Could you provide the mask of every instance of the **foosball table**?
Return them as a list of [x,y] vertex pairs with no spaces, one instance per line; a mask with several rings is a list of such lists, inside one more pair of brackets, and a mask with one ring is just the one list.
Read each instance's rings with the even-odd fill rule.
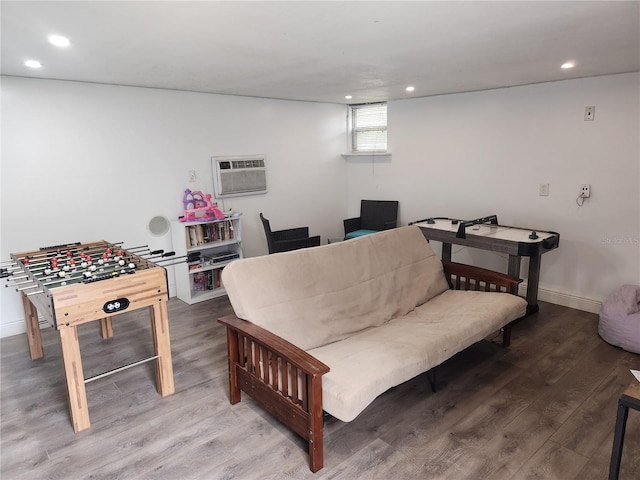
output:
[[[167,308],[168,292],[166,270],[157,263],[168,259],[162,251],[152,252],[145,246],[128,249],[103,241],[45,247],[35,251],[11,254],[11,260],[1,273],[11,281],[5,286],[13,286],[21,294],[25,316],[30,357],[33,361],[44,356],[38,317],[39,313],[59,334],[67,386],[71,420],[75,433],[87,429],[90,425],[85,383],[148,361],[155,361],[156,389],[162,397],[174,394],[174,385]],[[150,313],[154,352],[153,356],[90,378],[84,379],[77,326],[99,320],[102,339],[113,337],[112,319],[115,315],[147,307]]]

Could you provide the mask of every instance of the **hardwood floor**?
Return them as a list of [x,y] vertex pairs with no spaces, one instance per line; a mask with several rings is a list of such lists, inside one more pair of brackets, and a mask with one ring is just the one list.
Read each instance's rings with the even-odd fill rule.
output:
[[[244,395],[241,403],[231,406],[228,398],[225,330],[215,319],[232,311],[225,297],[189,307],[175,298],[168,302],[176,393],[163,399],[156,392],[152,362],[87,384],[91,429],[74,435],[69,419],[58,334],[52,328],[42,331],[46,358],[33,362],[29,359],[25,334],[0,340],[1,410],[0,419],[1,479],[372,479],[607,479],[618,396],[633,381],[629,368],[640,369],[640,357],[607,344],[597,334],[597,315],[543,303],[540,312],[515,325],[510,349],[489,341],[480,342],[439,367],[437,374],[438,392],[433,393],[424,374],[383,394],[354,421],[346,423],[326,418],[324,468],[314,475],[309,470],[305,442],[280,425]],[[152,354],[152,342],[147,312],[133,312],[114,317],[114,339],[101,340],[97,324],[80,327],[82,355],[86,378]],[[640,412],[629,412],[620,479],[640,479]]]

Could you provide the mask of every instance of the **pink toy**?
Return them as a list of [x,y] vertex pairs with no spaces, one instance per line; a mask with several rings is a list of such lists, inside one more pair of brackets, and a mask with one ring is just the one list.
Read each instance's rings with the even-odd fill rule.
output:
[[206,194],[206,195],[199,191],[192,192],[190,189],[186,189],[183,198],[184,212],[184,216],[178,218],[181,222],[200,221],[206,221],[224,219],[225,217],[224,213],[217,208],[217,203],[212,203],[211,198],[211,194]]

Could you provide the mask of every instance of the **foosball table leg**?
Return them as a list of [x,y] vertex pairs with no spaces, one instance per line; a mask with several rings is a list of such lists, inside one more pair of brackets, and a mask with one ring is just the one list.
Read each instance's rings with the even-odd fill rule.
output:
[[173,394],[175,390],[173,374],[167,306],[164,299],[150,307],[151,327],[155,354],[157,357],[155,361],[156,383],[156,387],[159,394],[164,397]]
[[71,420],[73,428],[76,433],[90,428],[90,423],[83,370],[77,329],[76,325],[75,326],[63,327],[59,329],[63,361],[67,385]]
[[26,295],[22,291],[22,299],[25,317],[27,336],[30,358],[34,360],[44,357],[41,335],[38,318],[38,313],[36,307],[31,302]]
[[108,339],[112,338],[114,334],[113,329],[112,321],[112,317],[107,317],[100,319],[100,331],[102,339]]

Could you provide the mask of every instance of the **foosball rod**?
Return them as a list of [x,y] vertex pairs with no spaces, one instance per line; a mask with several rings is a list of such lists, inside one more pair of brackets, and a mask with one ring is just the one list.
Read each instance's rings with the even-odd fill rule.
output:
[[[112,262],[108,264],[100,265],[90,265],[96,267],[96,270],[91,270],[87,267],[78,266],[69,271],[59,270],[43,275],[43,272],[38,272],[34,275],[42,277],[34,280],[38,282],[43,282],[44,285],[48,285],[47,280],[56,280],[65,281],[66,279],[71,280],[77,279],[81,276],[83,278],[89,278],[84,274],[88,272],[93,273],[104,273],[106,268],[108,272],[112,272],[118,269],[127,268],[130,264],[134,265],[133,270],[138,266],[134,262],[130,261],[126,261],[122,266],[117,262]],[[61,272],[65,272],[62,277],[58,274]]]
[[[38,274],[39,271],[44,270],[51,267],[51,259],[46,261],[41,261],[37,263],[33,263],[29,262],[28,264],[24,265],[24,267],[29,268],[29,271],[34,274]],[[72,258],[76,264],[80,267],[78,262],[82,263],[85,259],[79,256],[74,257],[60,257],[61,261],[62,262],[67,264]],[[107,257],[106,261],[114,261],[114,257],[118,256],[122,258],[137,257],[139,256],[124,251],[121,255],[114,255],[111,257]],[[98,263],[101,259],[106,260],[101,257],[96,257],[95,262]],[[16,267],[17,270],[23,267]],[[92,257],[92,265],[94,261]],[[100,251],[97,252],[100,254]]]
[[172,261],[172,263],[159,265],[162,267],[165,267],[172,266],[188,262],[188,257],[186,256],[182,256],[180,257],[168,258],[164,260],[160,260],[155,263],[161,263],[167,261]]
[[[89,249],[79,252],[75,252],[75,255],[61,255],[51,256],[44,258],[37,258],[32,261],[33,257],[28,255],[17,260],[25,266],[30,266],[32,265],[36,267],[50,263],[54,259],[61,261],[69,261],[70,259],[79,260],[83,258],[82,253],[85,257],[88,256],[93,256],[100,255],[106,252],[105,248],[102,247],[98,248]],[[27,259],[26,263],[23,261]]]
[[[31,273],[34,273],[48,268],[52,268],[53,264],[50,259],[46,261],[28,262],[21,267],[14,268],[14,270],[27,268]],[[60,262],[60,266],[70,265],[70,260],[72,260],[79,266],[81,262],[86,261],[80,257],[65,257],[64,259],[60,258],[58,261]],[[95,261],[99,260],[97,257]],[[92,262],[94,259],[92,257]]]
[[36,283],[29,286],[18,288],[15,290],[18,292],[35,288],[39,288],[39,285]]
[[[21,262],[26,258],[30,259],[36,257],[36,261],[40,261],[40,257],[54,258],[50,255],[54,252],[43,253],[45,252],[41,252],[31,255],[27,255],[17,260],[12,259],[5,261],[0,261],[0,267],[8,266],[20,268],[20,266],[25,264]],[[136,252],[142,250],[149,250],[148,244],[124,249],[126,251],[132,252]],[[100,251],[103,247],[102,245],[100,248],[90,249],[79,252],[81,253]],[[125,242],[119,242],[114,244],[108,244],[111,245],[120,245]],[[150,252],[151,254],[156,253],[163,253],[157,250],[154,252]],[[59,258],[70,258],[66,256],[60,256]],[[80,256],[78,255],[75,257],[70,257],[75,259]],[[76,248],[75,251],[77,252],[80,250]],[[137,252],[133,254],[138,255]],[[40,263],[35,264],[39,265]]]
[[[43,286],[47,286],[65,282],[75,282],[79,281],[85,283],[83,282],[91,281],[97,277],[92,276],[90,277],[83,276],[85,272],[74,272],[76,275],[68,277],[62,277],[55,281],[43,283]],[[123,271],[117,272],[115,268],[108,272],[96,272],[99,274],[96,276],[106,276],[115,274],[118,274],[114,276],[124,275],[128,274],[135,273],[135,268],[129,268],[129,270],[122,273]],[[44,293],[44,290],[40,290],[33,292],[25,293],[26,296],[30,296]],[[39,283],[38,285],[33,285],[29,287],[25,287],[22,289],[27,290],[33,288],[40,287]],[[82,273],[82,276],[78,276],[79,273]],[[127,268],[122,268],[125,270]]]
[[144,260],[149,261],[158,258],[162,258],[171,257],[175,256],[175,251],[171,251],[173,252],[168,252],[159,254],[152,256],[144,258]]
[[[73,255],[63,255],[59,254],[54,256],[50,255],[45,258],[36,258],[34,263],[30,260],[34,257],[28,255],[19,259],[20,264],[27,266],[32,266],[39,267],[51,262],[53,259],[57,259],[61,261],[80,260],[87,256],[97,256],[106,253],[107,249],[112,249],[113,256],[117,256],[118,251],[123,253],[119,256],[130,255],[137,255],[117,246],[115,253],[110,245],[105,248],[103,244],[102,246],[93,248],[88,248],[81,251],[76,250]],[[140,249],[148,249],[148,246],[134,247]],[[25,265],[24,259],[29,259]],[[38,257],[42,257],[42,255],[38,255]],[[123,242],[119,242],[120,245]]]
[[[60,287],[67,286],[66,283],[72,284],[81,283],[85,283],[97,280],[92,280],[99,276],[106,276],[109,278],[114,278],[117,276],[135,273],[135,269],[131,269],[123,273],[114,271],[108,272],[99,272],[98,275],[89,277],[81,277],[77,276],[73,277],[66,277],[60,278],[54,281],[47,282],[43,282],[42,286],[46,288],[53,289]],[[56,285],[59,284],[64,284],[66,285]]]
[[121,245],[125,242],[117,242],[112,244],[106,242],[103,244],[96,244],[91,247],[87,246],[83,248],[78,248],[78,245],[74,248],[63,249],[44,251],[41,248],[41,251],[30,254],[23,257],[19,258],[19,260],[23,260],[25,258],[33,258],[38,259],[41,257],[46,257],[51,258],[53,254],[62,257],[61,252],[73,252],[84,253],[93,251],[104,250],[108,248],[116,248],[121,249],[120,245]]
[[[35,277],[46,277],[44,278],[36,279],[36,281],[42,281],[47,277],[51,279],[56,277],[61,271],[68,272],[68,278],[75,278],[73,274],[83,273],[91,266],[96,266],[96,269],[101,269],[115,267],[117,268],[125,265],[114,265],[117,263],[112,257],[109,262],[105,264],[99,264],[99,258],[97,263],[89,265],[83,267],[79,264],[73,267],[73,270],[65,271],[64,268],[60,269],[60,268],[54,270],[48,274],[44,271],[50,266],[39,266],[28,270],[30,274]],[[124,260],[126,265],[132,263],[137,266],[136,267],[142,264],[142,263],[137,256],[132,256],[135,258],[129,258],[131,255],[123,255],[119,261]],[[14,279],[30,278],[27,274],[19,276],[13,276]]]
[[[51,281],[43,281],[42,285],[46,287],[59,283],[70,281],[74,281],[79,279],[83,280],[87,279],[88,280],[95,276],[119,274],[117,275],[126,274],[130,272],[135,272],[135,267],[132,268],[127,265],[121,266],[110,266],[103,268],[102,271],[95,270],[94,272],[90,272],[93,276],[87,276],[84,274],[89,272],[75,272],[71,275],[57,278],[53,280],[54,276],[50,278]],[[123,273],[122,270],[126,271]]]

